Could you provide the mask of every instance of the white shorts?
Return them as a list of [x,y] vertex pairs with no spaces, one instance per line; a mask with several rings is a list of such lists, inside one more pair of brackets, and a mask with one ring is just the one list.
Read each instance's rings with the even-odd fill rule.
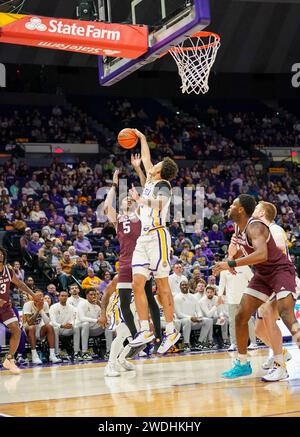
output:
[[[107,308],[106,313],[107,317],[109,320],[109,325],[108,329],[114,331],[122,324],[125,324],[124,318],[121,310],[119,293],[117,291],[112,297]],[[132,301],[130,305],[130,309],[135,317],[136,311],[134,301]]]
[[151,273],[153,273],[154,278],[163,278],[168,277],[171,269],[169,257],[171,246],[171,238],[167,228],[159,228],[140,236],[137,241],[132,260],[132,270],[133,274],[140,274],[149,279]]

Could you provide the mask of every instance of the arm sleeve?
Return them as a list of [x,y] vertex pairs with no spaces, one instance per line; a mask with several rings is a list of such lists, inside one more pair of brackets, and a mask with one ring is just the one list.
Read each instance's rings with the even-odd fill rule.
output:
[[87,322],[96,323],[97,321],[98,320],[93,318],[87,317],[85,315],[85,310],[84,312],[85,307],[85,303],[79,303],[78,307],[77,308],[79,321],[82,322]]

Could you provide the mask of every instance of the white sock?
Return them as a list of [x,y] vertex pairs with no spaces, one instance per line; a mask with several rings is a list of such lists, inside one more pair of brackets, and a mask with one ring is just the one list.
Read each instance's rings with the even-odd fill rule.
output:
[[238,358],[241,364],[242,365],[246,364],[248,360],[247,358],[247,354],[238,354]]
[[274,353],[272,348],[269,348],[269,352],[268,357],[269,358],[273,357]]
[[55,356],[55,349],[54,348],[50,348],[50,356]]
[[31,351],[32,357],[38,357],[38,355],[36,349],[32,349]]
[[115,364],[120,353],[121,352],[123,351],[123,347],[124,337],[121,337],[117,335],[113,341],[111,345],[109,357],[109,363],[111,364]]
[[121,352],[119,356],[119,358],[118,356],[120,362],[124,362],[126,358],[127,355],[131,349],[132,348],[128,345],[126,345],[124,349]]
[[284,364],[284,359],[283,354],[278,354],[280,355],[275,355],[274,357],[274,361],[281,366],[285,365]]
[[149,321],[147,320],[142,320],[140,321],[141,331],[143,331],[148,330],[148,331],[150,330]]
[[173,321],[166,324],[166,334],[169,334],[173,332],[175,328],[174,323]]

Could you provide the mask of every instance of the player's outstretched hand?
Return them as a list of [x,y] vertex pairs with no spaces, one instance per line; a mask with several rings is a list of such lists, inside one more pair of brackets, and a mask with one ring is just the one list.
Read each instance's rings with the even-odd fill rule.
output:
[[133,167],[134,168],[140,168],[141,164],[141,158],[140,154],[132,154],[131,157],[131,164]]
[[229,270],[229,267],[227,262],[217,262],[213,267],[212,272],[214,276],[218,276],[219,275],[221,271],[225,270]]
[[135,187],[134,186],[133,184],[132,187],[129,191],[130,194],[133,199],[133,200],[138,201],[138,200],[140,197]]
[[113,183],[118,184],[119,178],[119,171],[118,169],[114,171],[113,178]]

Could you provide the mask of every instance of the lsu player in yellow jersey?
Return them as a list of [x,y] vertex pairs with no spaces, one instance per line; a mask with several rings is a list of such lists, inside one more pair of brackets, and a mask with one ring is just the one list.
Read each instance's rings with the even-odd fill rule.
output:
[[[277,324],[279,317],[275,296],[271,296],[269,300],[260,307],[257,314],[257,318],[255,328],[256,335],[270,348],[270,355],[268,359],[262,367],[269,372],[262,378],[265,381],[278,381],[287,378],[288,374],[286,369],[285,362],[291,359],[290,353],[283,347],[282,338],[282,334]],[[260,219],[269,226],[270,231],[276,244],[283,252],[288,258],[289,256],[286,233],[283,228],[276,224],[274,221],[277,214],[277,210],[274,204],[262,201],[257,204],[252,217]]]
[[134,129],[141,142],[141,157],[147,176],[146,182],[141,197],[134,187],[130,190],[132,198],[138,203],[138,212],[141,222],[141,236],[138,238],[132,260],[133,278],[133,286],[136,309],[139,317],[141,329],[129,344],[134,348],[153,341],[154,336],[150,329],[148,318],[149,310],[144,287],[152,272],[156,282],[166,321],[166,331],[157,353],[163,354],[178,341],[180,335],[173,323],[174,311],[174,302],[168,280],[169,273],[171,268],[169,256],[171,247],[171,239],[166,224],[171,198],[171,187],[170,182],[176,177],[178,170],[177,164],[171,159],[167,157],[162,161],[153,166],[148,144],[145,135]]

